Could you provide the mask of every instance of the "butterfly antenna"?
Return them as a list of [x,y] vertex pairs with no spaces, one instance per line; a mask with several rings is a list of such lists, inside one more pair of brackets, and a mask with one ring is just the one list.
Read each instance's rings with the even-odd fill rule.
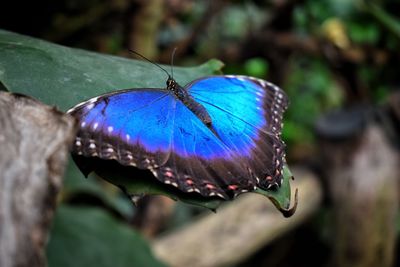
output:
[[136,55],[158,67],[166,73],[168,77],[171,77],[171,75],[162,67],[158,64],[149,59],[142,55],[137,52],[130,49],[129,50],[130,52]]
[[174,77],[173,72],[174,62],[174,58],[177,48],[176,46],[173,50],[172,54],[171,55],[171,73],[173,79]]

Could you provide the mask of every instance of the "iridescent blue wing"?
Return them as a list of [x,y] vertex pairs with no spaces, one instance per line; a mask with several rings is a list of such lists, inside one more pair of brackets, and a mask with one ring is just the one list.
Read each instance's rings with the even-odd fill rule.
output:
[[171,147],[171,142],[173,130],[173,123],[175,100],[173,96],[166,90],[149,89],[147,90],[123,90],[93,98],[76,106],[67,112],[79,119],[79,130],[73,148],[74,153],[88,157],[96,156],[102,159],[114,159],[124,165],[129,165],[144,169],[153,168],[162,165],[168,160]]
[[224,198],[231,197],[238,193],[255,189],[255,181],[245,164],[242,164],[239,157],[192,113],[183,103],[177,100],[171,92],[165,90],[151,89],[140,89],[136,90],[126,90],[100,96],[87,101],[71,109],[69,113],[78,119],[80,127],[73,148],[74,153],[88,157],[98,157],[102,159],[114,159],[123,165],[134,166],[141,169],[149,169],[162,182],[177,187],[185,192],[197,192],[204,196],[218,196]]
[[287,108],[288,100],[286,94],[278,87],[266,81],[246,76],[214,76],[196,80],[186,86],[190,94],[207,109],[211,117],[213,127],[222,141],[253,174],[257,181],[257,186],[267,189],[274,185],[280,185],[283,177],[282,172],[284,160],[284,145],[280,137],[283,111]]
[[172,147],[169,159],[165,165],[153,170],[153,173],[163,182],[179,188],[185,192],[197,192],[204,196],[218,196],[224,198],[230,198],[242,192],[251,191],[255,189],[256,181],[247,166],[241,161],[241,157],[236,154],[229,146],[222,141],[195,115],[181,102],[177,101],[175,109],[174,130],[172,140]]

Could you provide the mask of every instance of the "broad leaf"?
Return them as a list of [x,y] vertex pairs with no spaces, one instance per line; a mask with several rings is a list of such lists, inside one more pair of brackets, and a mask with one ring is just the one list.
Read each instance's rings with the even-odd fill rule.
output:
[[120,267],[129,266],[151,267],[166,266],[154,257],[147,242],[137,233],[131,228],[117,221],[103,210],[97,208],[61,206],[57,209],[47,249],[48,267],[71,267],[88,266],[105,267],[116,266]]
[[[90,52],[78,49],[69,48],[33,38],[5,31],[0,30],[0,83],[9,91],[28,95],[38,99],[46,104],[53,105],[64,111],[84,100],[114,90],[128,88],[144,88],[165,87],[165,73],[155,66],[146,62]],[[163,184],[158,183],[154,177],[146,177],[129,175],[122,177],[103,169],[101,170],[92,169],[112,183],[124,188],[127,193],[136,195],[141,193],[156,194],[163,194],[175,199],[179,199],[185,202],[206,207],[213,210],[218,206],[221,200],[201,197],[195,194],[187,194],[171,188]],[[206,63],[197,67],[185,68],[174,67],[174,74],[177,81],[181,84],[185,84],[197,78],[218,73],[223,65],[219,60],[211,60]],[[289,183],[285,182],[276,192],[262,191],[264,195],[268,196],[278,208],[287,209],[287,199],[290,199],[290,190]],[[106,202],[111,206],[112,202],[105,198]]]
[[289,217],[293,215],[296,210],[298,201],[297,196],[297,188],[295,194],[295,198],[294,202],[293,207],[290,207],[291,203],[291,193],[290,180],[294,178],[288,166],[284,164],[283,173],[283,181],[281,187],[277,189],[273,190],[263,190],[259,188],[254,192],[267,196],[277,208],[279,210],[280,210],[285,217]]

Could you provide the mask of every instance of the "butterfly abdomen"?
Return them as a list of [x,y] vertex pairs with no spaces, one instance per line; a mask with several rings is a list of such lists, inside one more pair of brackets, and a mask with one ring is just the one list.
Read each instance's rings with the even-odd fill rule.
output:
[[187,97],[182,101],[188,109],[194,113],[207,127],[210,127],[212,123],[212,120],[209,114],[203,105],[202,105],[196,101],[189,95],[188,97]]
[[197,102],[187,91],[187,90],[178,84],[173,80],[169,80],[168,82],[167,80],[167,88],[172,91],[179,100],[192,112],[209,128],[211,127],[212,122],[211,117],[204,106]]

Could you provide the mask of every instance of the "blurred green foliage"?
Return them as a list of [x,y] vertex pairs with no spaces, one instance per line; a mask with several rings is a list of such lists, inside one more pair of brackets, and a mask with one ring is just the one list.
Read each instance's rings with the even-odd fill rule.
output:
[[288,94],[291,102],[288,110],[285,116],[285,126],[283,129],[283,136],[290,146],[299,143],[314,143],[313,130],[314,122],[321,113],[340,106],[343,100],[343,96],[331,73],[326,65],[318,59],[304,58],[302,59],[293,59],[290,64],[292,73],[286,82],[283,86]]

